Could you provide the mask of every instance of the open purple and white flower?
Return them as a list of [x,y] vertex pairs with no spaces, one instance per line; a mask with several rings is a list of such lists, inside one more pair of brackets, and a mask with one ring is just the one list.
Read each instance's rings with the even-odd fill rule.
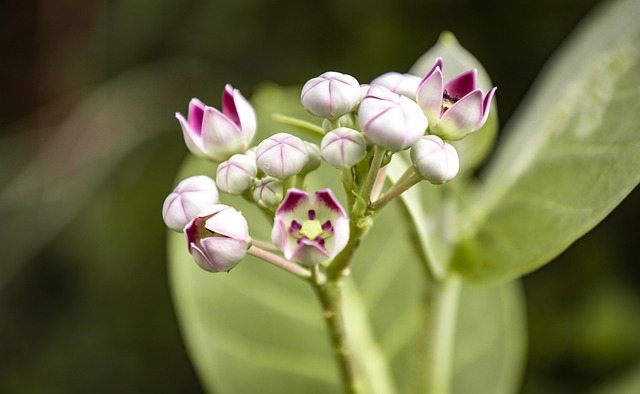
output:
[[430,133],[437,135],[446,140],[458,140],[483,126],[488,117],[491,101],[496,89],[494,86],[484,97],[482,90],[477,87],[477,70],[474,69],[461,74],[445,84],[442,71],[443,65],[442,58],[437,58],[434,64],[422,80],[417,91],[416,100],[429,120]]
[[273,243],[282,250],[285,258],[299,262],[306,265],[314,265],[332,259],[346,246],[349,238],[349,220],[345,212],[331,191],[327,189],[318,191],[314,195],[312,200],[307,192],[292,188],[287,193],[283,201],[276,212],[271,236]]
[[237,89],[233,89],[231,85],[226,85],[222,96],[222,111],[208,106],[196,98],[192,99],[189,105],[189,111],[187,120],[181,113],[176,113],[176,117],[181,125],[185,142],[189,150],[196,155],[209,158],[215,161],[222,161],[234,154],[244,152],[249,146],[255,135],[257,123],[255,110]]
[[201,212],[184,228],[184,232],[187,237],[189,251],[195,261],[202,269],[212,272],[222,272],[231,270],[244,258],[251,241],[248,231],[248,224],[240,212],[231,207],[221,204],[217,204],[209,207]]

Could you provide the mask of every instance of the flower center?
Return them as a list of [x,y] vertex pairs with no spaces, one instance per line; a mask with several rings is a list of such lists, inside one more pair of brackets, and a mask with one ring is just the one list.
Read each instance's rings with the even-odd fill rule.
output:
[[304,236],[311,240],[313,240],[325,234],[323,230],[319,220],[304,220],[302,224],[301,228],[298,233]]
[[458,101],[460,100],[460,98],[453,96],[450,95],[446,89],[443,91],[442,112],[443,113],[451,107]]
[[324,244],[324,239],[333,235],[333,226],[330,220],[328,220],[322,223],[316,218],[316,214],[314,210],[309,210],[308,212],[307,219],[302,221],[302,224],[295,220],[292,221],[289,227],[289,232],[291,235],[299,240],[305,238],[309,240],[318,242],[320,245]]

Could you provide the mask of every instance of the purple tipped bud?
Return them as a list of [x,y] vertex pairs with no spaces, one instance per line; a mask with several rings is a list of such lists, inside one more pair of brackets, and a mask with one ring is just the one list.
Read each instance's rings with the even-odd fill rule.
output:
[[195,261],[202,269],[212,272],[223,272],[228,271],[237,265],[245,256],[251,241],[248,231],[248,224],[240,212],[229,206],[218,204],[209,207],[200,213],[184,228],[184,232],[187,237],[189,251]]
[[208,106],[197,99],[192,99],[189,106],[188,119],[178,112],[176,116],[181,125],[185,142],[190,151],[198,156],[206,157],[214,161],[222,161],[234,154],[244,152],[250,144],[256,132],[256,113],[251,105],[237,89],[233,89],[230,85],[226,85],[222,100],[222,111]]

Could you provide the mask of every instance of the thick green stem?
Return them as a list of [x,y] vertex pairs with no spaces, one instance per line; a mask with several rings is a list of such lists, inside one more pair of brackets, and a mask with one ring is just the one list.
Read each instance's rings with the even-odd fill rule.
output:
[[362,385],[357,373],[346,332],[344,322],[341,281],[329,281],[322,283],[315,282],[313,287],[322,307],[324,320],[327,327],[334,356],[338,365],[343,384],[345,394],[359,394],[363,392]]
[[349,224],[350,228],[350,235],[348,243],[342,251],[338,254],[327,268],[327,275],[330,280],[337,280],[344,275],[355,252],[359,246],[361,241],[364,237],[372,225],[372,219],[369,217],[357,217],[353,214]]
[[459,299],[462,281],[460,277],[451,274],[443,283],[433,281],[429,283],[429,287],[424,301],[425,311],[423,326],[418,338],[419,343],[416,362],[416,372],[415,393],[446,394],[451,393],[451,387],[453,371],[453,363],[455,348],[455,339]]

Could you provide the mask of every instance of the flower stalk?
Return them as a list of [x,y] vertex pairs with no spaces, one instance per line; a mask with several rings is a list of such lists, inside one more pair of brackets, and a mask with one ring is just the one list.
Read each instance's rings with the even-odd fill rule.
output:
[[343,311],[342,292],[342,284],[340,279],[336,280],[320,281],[315,275],[312,284],[322,308],[322,313],[328,332],[334,356],[338,366],[343,384],[345,394],[359,394],[363,393],[362,383],[358,376],[355,363],[351,351],[349,341],[346,334]]

